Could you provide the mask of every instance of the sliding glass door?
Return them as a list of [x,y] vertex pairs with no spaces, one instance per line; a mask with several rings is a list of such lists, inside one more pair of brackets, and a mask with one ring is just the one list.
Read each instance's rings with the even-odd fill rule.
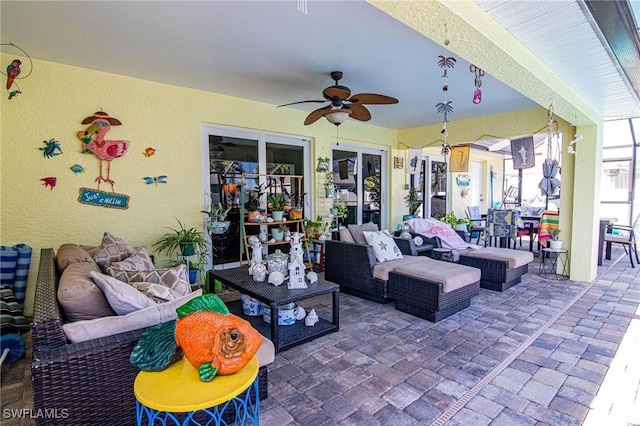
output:
[[[228,211],[226,219],[229,223],[228,228],[209,232],[213,252],[209,255],[209,260],[213,259],[213,264],[236,266],[240,260],[241,189],[242,173],[262,174],[295,175],[309,176],[310,170],[309,140],[286,136],[240,129],[207,125],[203,125],[201,134],[202,144],[203,168],[205,179],[205,193],[204,208],[220,204]],[[265,176],[247,180],[246,185],[253,187],[261,184],[278,186],[279,182],[266,182]],[[310,189],[309,185],[310,179],[304,179],[302,190],[308,194]],[[305,214],[310,217],[311,204],[305,198]]]
[[386,151],[338,144],[333,146],[332,157],[332,167],[335,177],[336,195],[347,204],[348,215],[342,224],[360,224],[370,222],[377,224],[381,230],[387,228],[387,211],[381,207],[385,204],[386,198],[388,156]]

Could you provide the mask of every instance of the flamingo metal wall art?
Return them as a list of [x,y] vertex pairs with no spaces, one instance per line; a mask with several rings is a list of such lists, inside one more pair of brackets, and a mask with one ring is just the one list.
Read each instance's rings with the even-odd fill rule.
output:
[[[101,182],[109,183],[113,189],[115,182],[110,176],[111,161],[124,155],[128,150],[130,142],[126,140],[105,140],[104,137],[112,125],[121,125],[122,123],[117,119],[109,116],[106,112],[99,111],[86,118],[82,122],[82,124],[91,124],[88,128],[83,131],[78,132],[78,137],[83,143],[85,148],[82,152],[91,152],[100,160],[100,174],[95,180],[98,184],[98,189]],[[103,162],[107,162],[106,178],[103,173]]]

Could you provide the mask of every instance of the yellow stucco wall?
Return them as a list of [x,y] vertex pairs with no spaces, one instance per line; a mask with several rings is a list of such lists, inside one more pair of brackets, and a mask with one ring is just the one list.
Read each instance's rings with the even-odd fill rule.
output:
[[[9,245],[24,242],[34,249],[29,278],[25,313],[30,314],[40,249],[70,242],[98,245],[104,232],[108,231],[134,245],[148,245],[166,232],[165,226],[176,226],[175,217],[191,226],[201,226],[203,197],[200,130],[203,122],[263,130],[306,137],[313,141],[312,158],[329,156],[329,142],[335,139],[335,127],[324,120],[304,127],[305,112],[211,93],[78,68],[34,59],[32,76],[20,82],[22,94],[10,101],[3,95],[1,103],[0,168],[0,244]],[[128,210],[118,210],[81,204],[77,201],[80,187],[96,188],[94,179],[98,174],[98,159],[90,154],[81,154],[81,144],[75,133],[86,128],[81,121],[100,109],[121,121],[122,125],[112,127],[105,139],[125,139],[131,142],[129,153],[112,162],[111,176],[116,182],[114,191],[131,196]],[[397,139],[397,131],[351,121],[340,127],[340,138],[348,139],[350,143],[390,148]],[[60,142],[64,154],[46,159],[38,148],[53,137]],[[143,176],[168,175],[167,185],[145,185]],[[52,191],[41,184],[40,178],[57,176],[57,185]],[[142,152],[148,145],[158,150],[154,156],[145,159]],[[69,169],[78,162],[87,170],[77,176]],[[104,183],[101,190],[111,190]],[[3,56],[2,63],[10,59]]]

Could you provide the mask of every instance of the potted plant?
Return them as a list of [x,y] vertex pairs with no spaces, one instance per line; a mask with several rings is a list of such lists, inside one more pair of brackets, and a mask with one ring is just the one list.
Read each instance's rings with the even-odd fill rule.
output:
[[277,241],[281,241],[284,240],[284,235],[287,229],[287,227],[286,223],[282,223],[275,227],[271,228],[272,237]]
[[306,195],[303,191],[299,196],[297,192],[294,192],[292,196],[292,201],[293,205],[289,211],[289,215],[290,219],[294,220],[298,220],[303,218],[304,199]]
[[249,222],[255,223],[260,222],[260,214],[259,210],[261,203],[262,196],[264,195],[264,187],[262,183],[255,188],[250,190],[246,194],[245,208],[246,208],[248,212],[248,218]]
[[207,225],[211,230],[214,233],[220,234],[225,232],[230,226],[230,221],[225,221],[226,217],[228,213],[231,209],[231,207],[224,207],[221,202],[216,205],[211,204],[209,211],[205,210],[201,212],[208,215]]
[[405,198],[405,200],[409,209],[409,214],[414,215],[420,206],[422,201],[419,198],[419,194],[415,187],[411,187],[408,194]]
[[272,194],[267,197],[267,201],[272,210],[272,218],[276,221],[282,221],[284,212],[285,202],[284,198],[282,194]]
[[[153,245],[157,253],[165,253],[171,258],[177,255],[181,256],[180,262],[176,262],[172,263],[186,263],[190,272],[193,270],[202,272],[207,254],[207,241],[203,232],[194,227],[186,228],[183,223],[177,219],[179,226],[178,228],[167,228],[171,231],[166,233],[157,240]],[[195,255],[195,260],[190,257]]]
[[325,173],[325,178],[324,183],[325,193],[326,197],[332,197],[335,191],[335,176],[333,171],[329,170],[328,169]]
[[549,248],[554,249],[561,249],[562,247],[563,241],[559,239],[559,235],[561,232],[560,228],[556,230],[552,230],[551,233],[551,239],[549,242]]
[[465,218],[457,218],[454,212],[450,211],[443,216],[440,220],[445,223],[446,223],[450,226],[455,230],[459,230],[466,231],[469,223],[469,220]]

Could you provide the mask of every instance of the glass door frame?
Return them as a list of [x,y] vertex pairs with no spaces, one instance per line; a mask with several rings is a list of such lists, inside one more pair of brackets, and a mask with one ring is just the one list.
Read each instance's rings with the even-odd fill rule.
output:
[[[210,198],[210,168],[209,135],[217,135],[236,138],[254,140],[258,140],[258,173],[266,175],[267,167],[266,157],[267,143],[303,147],[303,170],[296,171],[295,175],[304,175],[303,186],[305,194],[311,194],[313,172],[311,165],[311,139],[290,135],[266,132],[243,128],[226,126],[207,123],[201,123],[201,155],[202,185],[204,189],[202,210],[207,209]],[[310,202],[311,196],[307,195],[304,202],[305,214],[309,217],[314,217],[314,204]],[[215,265],[222,269],[240,266],[240,261]],[[206,227],[206,218],[203,214],[203,230],[211,248],[211,239]],[[212,252],[207,257],[206,270],[212,269]]]
[[425,169],[424,171],[425,175],[423,192],[424,196],[423,217],[428,218],[432,217],[431,206],[431,199],[433,195],[431,188],[431,178],[432,162],[443,162],[447,164],[446,177],[447,187],[445,193],[446,200],[445,203],[445,212],[451,211],[451,202],[450,189],[451,173],[449,170],[449,164],[444,156],[434,155],[423,155],[422,160],[423,158]]
[[[381,159],[381,163],[380,168],[381,172],[380,183],[381,187],[380,198],[380,229],[387,229],[389,215],[388,208],[388,191],[390,167],[389,158],[389,153],[388,149],[364,147],[364,146],[341,143],[335,141],[331,143],[331,162],[333,162],[333,150],[346,151],[351,151],[356,153],[357,157],[357,163],[360,168],[363,163],[362,154],[380,155]],[[358,224],[362,224],[363,211],[364,185],[364,178],[359,174],[359,181],[357,185],[357,196],[358,200],[356,216],[358,219]]]

